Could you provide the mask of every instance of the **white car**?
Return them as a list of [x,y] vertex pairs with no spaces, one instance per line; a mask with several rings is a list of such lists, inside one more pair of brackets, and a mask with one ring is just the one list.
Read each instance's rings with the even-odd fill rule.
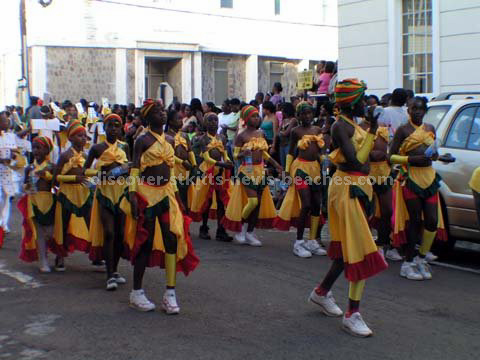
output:
[[456,239],[460,239],[480,243],[480,226],[478,222],[472,192],[468,185],[473,170],[480,166],[480,92],[478,93],[449,93],[441,94],[428,104],[428,111],[423,121],[435,125],[437,138],[439,142],[439,159],[433,165],[436,171],[441,175],[443,182],[440,188],[440,195],[444,217],[449,234],[448,248],[453,247]]

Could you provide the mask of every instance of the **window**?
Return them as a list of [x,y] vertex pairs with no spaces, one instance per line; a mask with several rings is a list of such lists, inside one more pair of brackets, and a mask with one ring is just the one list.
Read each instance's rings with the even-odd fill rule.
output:
[[467,107],[469,108],[462,109],[457,115],[452,126],[450,128],[445,146],[453,148],[460,148],[462,149],[466,147],[467,142],[472,125],[473,119],[477,109],[476,107]]
[[282,83],[282,77],[284,74],[284,65],[283,63],[275,62],[271,62],[270,65],[270,89],[272,88],[274,83],[278,82]]
[[433,125],[436,129],[440,123],[443,119],[451,107],[450,105],[443,105],[441,106],[430,106],[423,120],[424,122]]
[[228,97],[228,60],[214,59],[214,86],[215,104],[218,105],[222,104],[224,100]]
[[433,91],[432,46],[432,0],[403,0],[403,9],[402,13],[403,17],[403,87],[412,90],[416,93],[430,93]]
[[220,7],[223,8],[233,8],[233,0],[221,0],[220,3]]
[[468,140],[467,149],[479,151],[480,149],[480,110],[477,110],[470,132],[469,138]]
[[280,15],[281,8],[280,7],[280,0],[274,0],[274,3],[275,15]]

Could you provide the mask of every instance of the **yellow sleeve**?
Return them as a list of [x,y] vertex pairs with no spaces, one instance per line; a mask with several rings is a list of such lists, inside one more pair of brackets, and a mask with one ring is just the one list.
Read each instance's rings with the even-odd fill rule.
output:
[[368,133],[364,142],[362,146],[357,152],[356,157],[359,162],[363,164],[367,162],[370,153],[373,148],[374,144],[375,136],[374,134]]
[[190,150],[188,154],[190,163],[195,167],[197,166],[196,158],[194,152]]
[[225,161],[231,161],[231,159],[230,159],[227,151],[225,149],[223,156]]
[[203,159],[207,162],[208,165],[214,165],[218,162],[217,161],[211,158],[209,152],[210,151],[204,151],[202,155]]
[[396,155],[397,154],[390,156],[390,162],[394,164],[408,164],[408,156]]
[[130,178],[130,180],[131,182],[129,186],[129,192],[137,192],[138,188],[138,179],[140,172],[138,168],[131,168],[130,173],[131,180]]
[[271,157],[267,151],[263,151],[262,154],[263,159],[266,160],[267,160],[271,159]]
[[241,147],[234,147],[234,150],[233,155],[235,160],[238,160],[238,157],[241,151]]
[[180,158],[176,156],[174,156],[175,164],[183,164],[183,160]]
[[60,183],[72,183],[77,181],[77,176],[75,175],[57,175],[56,180]]
[[91,177],[97,175],[98,173],[99,172],[95,169],[86,169],[85,174],[85,176]]
[[287,154],[286,161],[285,171],[288,173],[290,170],[291,165],[294,159],[293,155],[289,154]]

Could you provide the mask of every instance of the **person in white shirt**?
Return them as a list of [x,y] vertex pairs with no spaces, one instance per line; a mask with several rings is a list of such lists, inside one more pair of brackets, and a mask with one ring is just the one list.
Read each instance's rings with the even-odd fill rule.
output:
[[392,92],[391,102],[390,106],[386,107],[380,115],[378,120],[379,126],[385,126],[389,128],[389,135],[391,139],[392,139],[395,132],[398,127],[408,121],[408,114],[404,107],[407,99],[407,92],[401,88],[397,88]]
[[219,125],[218,132],[219,134],[223,132],[224,133],[226,132],[225,127],[226,126],[233,122],[235,118],[235,114],[232,111],[231,106],[231,102],[228,98],[223,102],[222,107],[222,113],[218,114]]

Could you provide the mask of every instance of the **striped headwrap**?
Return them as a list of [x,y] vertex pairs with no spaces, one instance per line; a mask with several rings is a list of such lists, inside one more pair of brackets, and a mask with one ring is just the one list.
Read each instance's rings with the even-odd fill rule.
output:
[[53,149],[53,144],[52,140],[48,137],[44,136],[38,136],[33,139],[33,142],[36,142],[48,148],[49,152],[50,153]]
[[67,134],[68,138],[69,138],[79,132],[82,131],[86,132],[86,130],[85,128],[79,120],[72,120],[68,125],[67,130]]
[[109,122],[119,122],[120,124],[122,123],[122,119],[119,115],[114,113],[111,113],[106,116],[105,116],[103,121],[105,125]]
[[143,104],[143,106],[140,111],[142,118],[146,118],[151,110],[155,107],[156,104],[154,100],[152,99],[146,99]]
[[309,110],[312,111],[313,111],[313,106],[309,103],[307,101],[303,101],[298,104],[297,103],[296,111],[297,115]]
[[257,114],[258,116],[259,112],[258,109],[255,107],[251,105],[246,105],[241,109],[240,116],[245,122],[245,126],[246,125],[253,115]]
[[335,102],[341,106],[344,105],[355,105],[364,95],[367,88],[366,83],[357,79],[345,79],[345,80],[338,82],[335,88]]

